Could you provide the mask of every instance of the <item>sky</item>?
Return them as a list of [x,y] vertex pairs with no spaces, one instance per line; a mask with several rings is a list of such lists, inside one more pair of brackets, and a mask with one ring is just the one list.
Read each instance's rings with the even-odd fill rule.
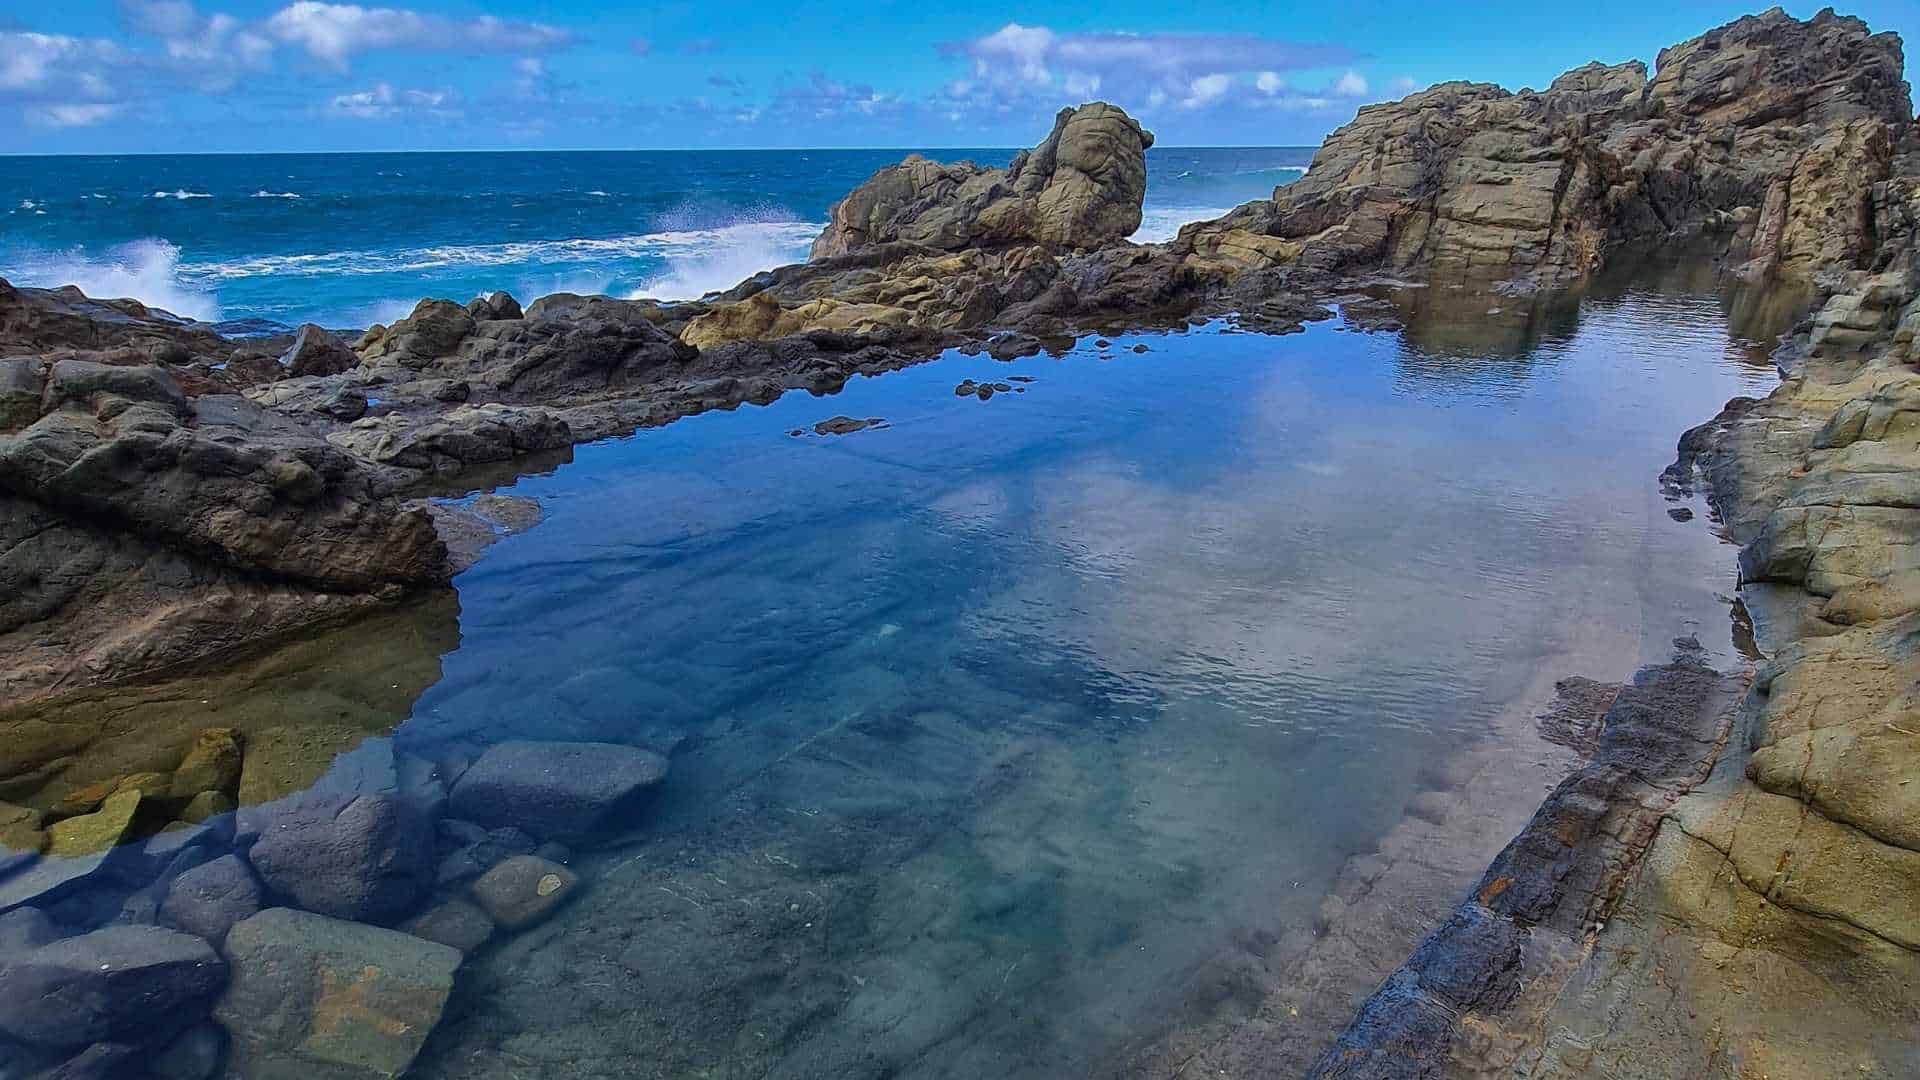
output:
[[[0,153],[147,153],[383,150],[787,147],[1018,146],[1036,143],[1060,106],[1100,98],[1125,106],[1169,145],[1314,145],[1360,106],[1454,78],[1542,88],[1559,72],[1589,61],[1655,60],[1658,50],[1756,9],[1752,4],[1662,0],[1582,5],[1491,0],[1469,6],[1414,0],[1353,0],[1311,4],[1144,0],[944,3],[925,0],[743,0],[620,5],[584,0],[397,0],[410,6],[381,7],[317,0],[79,0],[37,5],[0,0]],[[1920,0],[1864,0],[1845,11],[1920,42]],[[1808,18],[1816,5],[1788,4],[1790,13]]]

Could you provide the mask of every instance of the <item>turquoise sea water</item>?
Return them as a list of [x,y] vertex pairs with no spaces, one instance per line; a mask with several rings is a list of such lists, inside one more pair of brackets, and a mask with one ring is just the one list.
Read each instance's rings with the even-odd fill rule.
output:
[[[503,288],[526,300],[555,290],[682,299],[725,288],[761,269],[803,259],[834,201],[909,149],[868,150],[688,151],[0,158],[0,275],[21,285],[78,285],[94,296],[131,296],[186,316],[209,320],[254,318],[352,328],[399,317],[424,295],[464,299]],[[1210,217],[1296,178],[1311,159],[1312,148],[1170,149],[1149,152],[1150,182],[1140,239],[1168,239],[1182,222]],[[1011,149],[925,150],[934,158],[1005,165]]]

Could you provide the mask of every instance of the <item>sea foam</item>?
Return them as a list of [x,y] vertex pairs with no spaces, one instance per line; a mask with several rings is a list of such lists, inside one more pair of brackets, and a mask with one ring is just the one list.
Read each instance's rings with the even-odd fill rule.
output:
[[182,316],[207,321],[220,319],[221,309],[214,291],[194,285],[182,279],[179,248],[165,240],[149,238],[113,247],[91,256],[81,248],[50,252],[29,251],[9,253],[9,277],[15,284],[39,287],[77,286],[91,298],[131,298]]

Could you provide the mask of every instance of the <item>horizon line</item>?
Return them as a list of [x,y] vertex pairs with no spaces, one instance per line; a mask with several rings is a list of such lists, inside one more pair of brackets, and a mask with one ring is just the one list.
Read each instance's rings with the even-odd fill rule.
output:
[[[979,144],[961,144],[938,146],[900,144],[889,146],[750,146],[728,147],[555,147],[398,149],[388,150],[246,150],[192,151],[135,151],[50,153],[27,151],[0,151],[0,158],[204,157],[249,156],[342,156],[388,154],[650,153],[723,152],[878,151],[1032,150],[1030,146]],[[1317,150],[1321,144],[1208,144],[1156,145],[1148,150],[1234,150],[1243,149],[1290,150]]]

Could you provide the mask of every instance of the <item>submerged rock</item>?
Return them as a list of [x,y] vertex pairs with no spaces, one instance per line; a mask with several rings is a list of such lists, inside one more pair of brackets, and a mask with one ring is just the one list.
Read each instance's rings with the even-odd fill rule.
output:
[[275,907],[235,925],[225,943],[233,978],[213,1011],[233,1039],[231,1070],[242,1076],[324,1076],[332,1080],[388,1079],[405,1073],[441,1016],[463,955],[458,950],[401,932]]
[[345,919],[382,922],[398,918],[413,909],[431,886],[433,867],[432,825],[418,807],[391,795],[325,795],[293,800],[275,807],[247,855],[265,884],[313,912]]
[[544,920],[558,907],[571,898],[579,882],[578,876],[566,867],[531,854],[507,858],[472,883],[471,892],[495,923],[509,930],[523,929]]
[[259,882],[243,860],[234,855],[227,855],[185,871],[171,881],[158,912],[160,920],[167,925],[220,944],[233,925],[261,910],[262,892]]
[[77,1047],[99,1042],[153,1044],[195,1022],[226,981],[226,965],[207,943],[197,937],[151,926],[116,926],[46,944],[0,968],[0,1031],[37,1045]]
[[491,746],[461,777],[451,793],[450,810],[460,817],[485,824],[518,826],[540,839],[575,843],[588,840],[625,821],[664,779],[668,770],[667,759],[651,752],[619,744],[518,741]]

